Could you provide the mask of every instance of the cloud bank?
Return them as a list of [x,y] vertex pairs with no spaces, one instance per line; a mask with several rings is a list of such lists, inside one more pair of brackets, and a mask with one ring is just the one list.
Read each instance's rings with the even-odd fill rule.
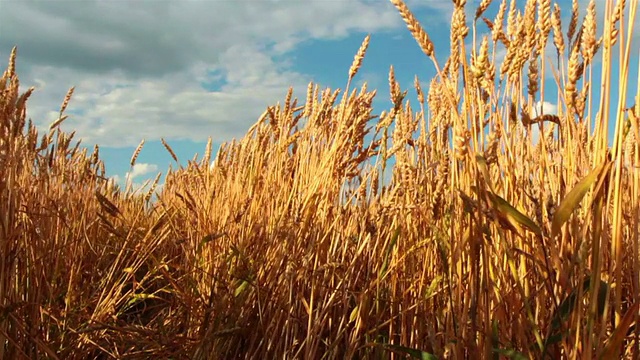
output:
[[23,86],[36,86],[36,91],[31,99],[28,116],[43,128],[53,121],[68,87],[77,86],[68,110],[69,116],[62,129],[75,129],[86,144],[97,143],[106,147],[134,146],[143,138],[150,140],[161,138],[203,141],[210,135],[217,141],[225,141],[243,134],[265,107],[284,97],[290,85],[304,92],[311,77],[293,70],[289,57],[296,46],[314,39],[338,39],[355,32],[376,32],[403,27],[402,21],[393,7],[387,2],[358,0],[301,2],[269,0],[265,1],[220,1],[88,2],[69,1],[53,2],[12,2],[10,7],[4,6],[0,16],[0,56],[6,59],[12,46],[18,45],[18,70]]

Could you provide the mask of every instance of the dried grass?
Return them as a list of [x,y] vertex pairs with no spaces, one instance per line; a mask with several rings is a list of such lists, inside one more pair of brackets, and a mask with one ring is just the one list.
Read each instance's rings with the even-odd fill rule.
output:
[[[270,106],[243,138],[221,145],[211,165],[211,140],[203,156],[167,173],[162,190],[156,194],[160,173],[146,193],[136,193],[107,181],[97,145],[90,155],[55,124],[41,137],[24,115],[31,89],[20,95],[13,51],[0,88],[0,359],[39,358],[80,359],[91,358],[290,359],[398,358],[411,349],[442,358],[640,358],[640,290],[640,201],[639,96],[626,93],[628,78],[578,81],[591,71],[594,48],[591,7],[582,30],[575,34],[578,17],[575,5],[565,43],[557,4],[530,0],[521,14],[511,0],[505,30],[503,22],[508,3],[504,0],[491,27],[491,43],[486,35],[476,45],[476,21],[472,23],[473,49],[467,50],[462,39],[469,33],[463,11],[454,10],[451,56],[424,94],[417,76],[414,85],[421,108],[415,112],[390,67],[389,78],[391,107],[377,116],[372,115],[373,90],[348,88],[366,53],[369,35],[356,53],[344,94],[309,83],[304,106],[298,106],[290,88],[282,105]],[[392,0],[425,54],[435,60],[429,37],[402,0]],[[559,86],[559,114],[534,114],[533,108],[545,86]],[[618,34],[614,23],[631,32],[637,4],[619,5],[609,17],[610,38]],[[551,27],[559,61],[554,84],[545,83],[545,49]],[[623,109],[624,100],[614,105],[619,118],[609,119],[610,91],[617,82],[621,96],[636,96],[636,107]],[[616,38],[622,50],[620,75],[629,65],[629,36]],[[495,82],[495,54],[500,45],[508,49],[500,69],[500,82]],[[589,89],[601,85],[603,98],[595,99]],[[475,17],[482,16],[490,1],[482,1]],[[71,98],[73,87],[64,99],[60,119]],[[129,165],[134,166],[144,142],[134,152]],[[612,67],[610,55],[604,54],[602,68]],[[532,139],[532,127],[540,127],[539,140]],[[178,160],[168,143],[161,140],[174,159]],[[608,130],[610,121],[616,125],[613,135]]]

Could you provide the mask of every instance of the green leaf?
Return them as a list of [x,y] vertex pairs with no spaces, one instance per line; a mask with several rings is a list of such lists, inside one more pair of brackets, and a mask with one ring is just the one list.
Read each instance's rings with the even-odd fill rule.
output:
[[387,274],[389,264],[389,260],[394,247],[397,242],[400,232],[400,227],[397,227],[391,240],[385,251],[382,267],[379,274],[379,279],[382,280]]
[[619,350],[622,343],[638,311],[639,303],[636,302],[629,308],[620,322],[616,329],[607,342],[599,358],[602,359],[612,359],[619,358]]
[[512,349],[493,349],[493,352],[504,356],[510,359],[521,360],[528,360],[528,358],[524,355],[523,354]]
[[442,281],[442,275],[437,275],[436,277],[432,279],[431,283],[425,291],[425,299],[429,299],[434,296],[436,295],[436,291],[439,286],[441,281]]
[[248,281],[244,280],[243,280],[239,286],[236,289],[234,293],[235,298],[236,297],[240,295],[250,284]]
[[387,350],[408,355],[415,359],[424,360],[437,360],[437,357],[430,353],[420,350],[393,344],[379,344]]
[[494,319],[492,319],[492,326],[491,343],[492,347],[494,350],[494,354],[493,359],[495,360],[499,360],[499,355],[501,350],[496,348],[499,344],[500,340],[499,339],[499,326],[498,322]]
[[485,158],[482,155],[478,154],[475,157],[478,165],[478,169],[479,169],[483,177],[485,182],[488,186],[493,193],[494,189],[488,169],[488,165]]
[[585,195],[593,184],[600,176],[608,162],[606,162],[601,164],[594,169],[576,185],[574,187],[565,197],[561,202],[554,215],[551,228],[551,238],[554,238],[560,232],[561,228],[578,206]]
[[499,214],[503,218],[507,220],[509,224],[510,224],[520,232],[522,226],[537,235],[541,235],[542,233],[541,229],[535,222],[515,208],[501,197],[487,190],[487,192],[494,208]]
[[[562,324],[571,314],[575,308],[578,302],[578,294],[580,289],[576,288],[561,302],[552,319],[551,323],[551,327],[549,335],[545,341],[545,348],[559,342],[564,338],[565,334],[561,332]],[[598,290],[598,306],[599,316],[603,315],[608,288],[609,286],[607,282],[601,280]],[[584,280],[582,286],[582,293],[584,297],[591,289],[591,278],[587,276]]]
[[352,311],[351,311],[349,319],[349,323],[350,323],[356,320],[358,316],[359,310],[359,306],[356,305]]
[[220,233],[212,233],[207,235],[203,237],[199,243],[197,248],[197,252],[200,253],[204,245],[205,245],[210,242],[220,238],[226,235],[227,235],[225,231]]

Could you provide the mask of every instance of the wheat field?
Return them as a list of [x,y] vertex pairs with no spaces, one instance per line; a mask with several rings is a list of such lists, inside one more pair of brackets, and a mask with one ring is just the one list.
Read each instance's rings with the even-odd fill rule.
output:
[[[211,139],[202,155],[159,175],[144,194],[109,181],[97,145],[92,153],[61,128],[74,88],[64,98],[59,118],[43,133],[26,116],[27,100],[34,90],[20,91],[15,47],[0,83],[0,359],[640,359],[640,123],[640,94],[629,93],[629,70],[637,1],[607,1],[603,23],[598,22],[593,0],[581,18],[577,1],[565,10],[547,0],[529,0],[520,9],[514,1],[501,0],[496,18],[483,16],[491,1],[481,0],[473,18],[466,18],[466,0],[454,0],[449,49],[435,49],[427,31],[402,0],[390,0],[437,75],[426,83],[398,84],[392,66],[388,75],[390,108],[373,115],[372,103],[377,91],[351,86],[369,47],[369,35],[357,51],[343,90],[324,89],[311,82],[304,100],[293,99],[291,88],[281,104],[270,106],[241,139],[223,144],[214,156]],[[544,100],[558,104],[558,114],[538,114]],[[557,88],[558,98],[544,99],[545,89]],[[130,160],[132,167],[144,145],[142,141]],[[435,52],[450,54],[445,63],[439,63]],[[561,24],[562,13],[571,15],[569,24]],[[169,143],[162,140],[170,155],[178,160]],[[417,95],[417,104],[407,100],[408,92]],[[597,61],[602,73],[592,71]]]

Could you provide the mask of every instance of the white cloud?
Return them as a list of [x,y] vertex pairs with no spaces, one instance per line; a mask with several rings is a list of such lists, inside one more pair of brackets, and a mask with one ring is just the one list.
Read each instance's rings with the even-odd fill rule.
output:
[[126,175],[127,178],[132,180],[143,175],[149,174],[150,173],[157,172],[158,168],[159,167],[155,164],[141,163],[136,163],[133,167],[131,172],[128,172]]
[[[558,108],[557,104],[555,104],[545,101],[542,104],[542,112],[541,109],[541,104],[538,100],[534,105],[532,111],[530,115],[532,118],[537,116],[550,114],[551,115],[556,115]],[[540,138],[540,130],[538,124],[531,126],[531,136],[533,144],[537,144]],[[545,126],[545,130],[549,128]]]
[[[118,185],[123,189],[128,187],[131,191],[135,192],[148,191],[153,182],[153,177],[143,181],[135,181],[133,180],[142,176],[153,173],[157,173],[159,167],[155,164],[139,163],[134,165],[132,171],[125,173],[124,178],[118,175],[114,175],[109,178],[111,182]],[[156,193],[161,192],[164,186],[164,183],[158,183],[155,190]]]
[[374,72],[359,72],[355,77],[355,83],[353,88],[360,88],[366,83],[368,91],[377,90],[379,94],[386,94],[388,86],[385,82],[386,79],[384,78],[383,74]]
[[[354,32],[375,32],[393,28],[402,29],[404,25],[396,10],[387,2],[352,0],[348,1],[214,1],[198,2],[176,1],[146,2],[16,2],[10,7],[4,7],[0,17],[0,56],[6,59],[11,46],[18,45],[18,72],[25,87],[35,85],[36,91],[30,100],[28,114],[38,126],[45,127],[57,118],[56,112],[68,88],[77,86],[68,110],[69,118],[61,127],[66,130],[74,129],[85,144],[98,143],[102,146],[134,146],[143,138],[150,140],[161,138],[203,141],[210,135],[216,143],[241,136],[267,106],[283,98],[290,85],[304,93],[310,76],[292,70],[287,57],[300,43],[315,39],[338,39]],[[203,84],[218,84],[216,91],[207,90]],[[355,47],[349,57],[357,52]]]
[[558,110],[557,104],[555,104],[545,101],[542,104],[542,111],[540,112],[541,108],[541,104],[539,100],[534,104],[531,116],[533,117],[537,117],[537,116],[549,114],[553,115],[557,114],[557,110]]
[[110,181],[116,184],[122,184],[122,180],[119,175],[114,175],[109,178]]

